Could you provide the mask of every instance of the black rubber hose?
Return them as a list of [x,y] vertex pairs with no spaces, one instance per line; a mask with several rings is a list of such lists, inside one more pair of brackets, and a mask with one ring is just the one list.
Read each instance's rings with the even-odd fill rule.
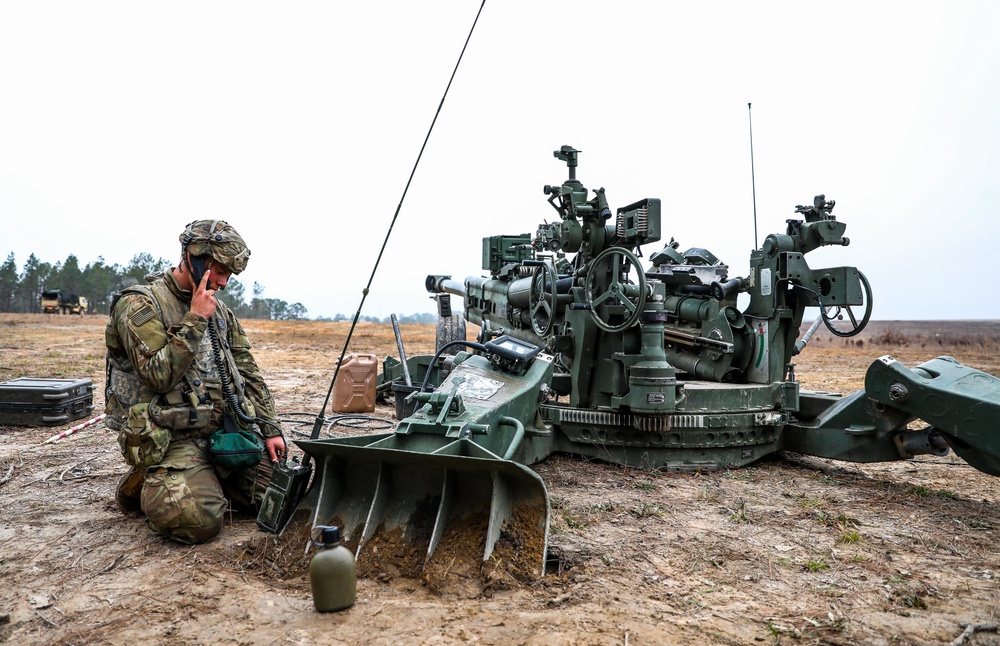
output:
[[457,345],[465,345],[481,352],[487,352],[485,345],[476,342],[472,342],[464,340],[456,340],[445,344],[439,349],[433,357],[431,362],[426,372],[418,392],[425,392],[429,383],[431,372],[444,350]]

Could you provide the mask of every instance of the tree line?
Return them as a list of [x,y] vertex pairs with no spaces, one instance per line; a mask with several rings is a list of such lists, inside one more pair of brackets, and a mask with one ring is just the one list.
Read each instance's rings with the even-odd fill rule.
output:
[[[88,312],[108,315],[113,295],[133,284],[145,284],[146,275],[168,270],[172,264],[163,258],[155,259],[148,253],[139,253],[124,267],[118,264],[108,265],[103,257],[81,268],[78,258],[72,254],[63,262],[52,264],[40,260],[32,253],[19,271],[13,252],[0,267],[0,312],[23,313],[41,313],[40,297],[43,291],[53,289],[88,298]],[[307,308],[298,302],[290,304],[280,299],[263,297],[264,286],[254,282],[249,299],[245,286],[233,275],[219,297],[240,319],[299,320],[307,318]],[[435,314],[421,313],[397,317],[400,323],[434,324],[436,320]],[[359,321],[377,323],[390,323],[390,317],[360,316]],[[354,318],[339,313],[332,317],[317,317],[321,321],[350,321]]]
[[[435,314],[429,313],[414,313],[416,314],[397,316],[398,322],[402,324],[432,324],[436,323],[437,318]],[[375,316],[363,315],[359,317],[359,322],[382,323],[391,324],[391,316],[380,318]],[[353,321],[353,316],[347,316],[338,312],[333,318],[323,317],[319,317],[316,319],[322,321],[345,322]]]
[[[107,264],[103,256],[81,268],[78,258],[71,253],[65,261],[54,264],[41,261],[33,252],[19,271],[12,251],[0,268],[0,312],[37,313],[41,311],[40,299],[43,291],[58,289],[64,293],[87,297],[88,312],[109,315],[112,298],[124,288],[137,283],[145,284],[145,276],[170,269],[171,263],[163,259],[154,259],[149,253],[141,253],[133,257],[127,265]],[[263,297],[264,287],[255,281],[249,300],[244,285],[233,276],[228,282],[226,289],[220,293],[220,299],[228,305],[238,317],[250,319],[296,320],[307,318],[307,308],[300,303],[290,304],[283,300]]]

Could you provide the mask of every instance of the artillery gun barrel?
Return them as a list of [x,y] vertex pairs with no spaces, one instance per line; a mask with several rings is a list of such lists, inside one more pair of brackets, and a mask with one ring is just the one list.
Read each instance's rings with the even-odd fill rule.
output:
[[425,286],[428,292],[433,293],[448,293],[465,298],[466,294],[465,285],[461,282],[454,280],[449,276],[435,275],[428,275],[425,282]]
[[[425,282],[426,289],[432,293],[448,293],[468,299],[468,293],[481,293],[487,295],[487,299],[498,302],[506,301],[510,306],[524,308],[529,306],[531,286],[531,278],[523,278],[510,282],[484,277],[471,276],[466,279],[464,284],[452,279],[448,276],[429,275]],[[476,309],[466,304],[467,312]],[[470,317],[471,322],[477,323]]]
[[463,297],[465,304],[464,312],[466,320],[472,324],[490,328],[493,332],[506,334],[541,347],[545,346],[545,340],[532,332],[528,318],[533,278],[529,277],[509,281],[479,276],[466,277],[464,284],[454,280],[450,276],[428,275],[424,284],[429,293],[447,293]]

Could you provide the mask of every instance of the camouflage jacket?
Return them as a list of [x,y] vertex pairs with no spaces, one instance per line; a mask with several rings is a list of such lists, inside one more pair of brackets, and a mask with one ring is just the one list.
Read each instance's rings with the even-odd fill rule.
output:
[[[142,403],[150,403],[150,413],[156,423],[175,432],[210,433],[222,426],[222,413],[225,405],[221,380],[207,329],[208,320],[189,311],[191,292],[182,290],[170,271],[150,277],[150,285],[128,287],[113,305],[106,329],[107,363],[106,402],[107,426],[120,431],[131,406]],[[240,323],[226,305],[220,301],[214,317],[220,348],[230,379],[230,387],[246,414],[271,421],[275,419],[273,399],[250,351],[250,343]],[[278,435],[280,431],[269,425],[261,424],[260,429],[265,438]]]

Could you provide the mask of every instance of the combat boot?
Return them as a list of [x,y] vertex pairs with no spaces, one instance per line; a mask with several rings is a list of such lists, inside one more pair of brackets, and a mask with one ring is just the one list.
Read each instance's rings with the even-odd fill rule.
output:
[[133,514],[141,511],[141,498],[140,498],[145,476],[145,468],[134,466],[120,478],[116,491],[116,502],[119,509],[125,514]]

